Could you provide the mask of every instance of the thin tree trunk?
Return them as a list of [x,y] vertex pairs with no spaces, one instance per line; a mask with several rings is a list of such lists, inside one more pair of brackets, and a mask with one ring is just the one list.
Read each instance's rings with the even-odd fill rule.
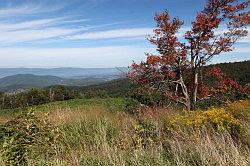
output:
[[195,110],[196,108],[197,97],[198,85],[198,74],[195,70],[193,73],[193,80],[194,78],[193,82],[194,80],[193,85],[192,93],[191,106],[191,110]]
[[187,88],[183,80],[182,76],[180,76],[180,83],[182,90],[183,96],[184,94],[185,101],[184,105],[185,105],[188,111],[190,111],[191,107],[190,99]]

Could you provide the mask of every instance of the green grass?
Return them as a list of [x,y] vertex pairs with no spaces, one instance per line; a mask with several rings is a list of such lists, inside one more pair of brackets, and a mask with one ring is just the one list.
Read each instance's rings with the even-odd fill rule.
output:
[[126,98],[107,98],[103,99],[77,99],[65,101],[62,101],[54,102],[38,106],[31,107],[37,111],[52,111],[56,109],[65,109],[67,108],[73,110],[71,111],[88,110],[92,110],[92,109],[97,107],[101,108],[106,111],[117,111],[122,110],[125,108],[126,104],[127,103]]
[[29,110],[33,110],[36,112],[52,112],[56,110],[63,110],[67,109],[73,111],[85,111],[96,110],[111,111],[109,112],[118,111],[123,111],[126,109],[126,105],[129,104],[129,100],[126,98],[107,98],[103,99],[97,98],[94,98],[90,99],[74,99],[65,101],[61,101],[53,102],[41,105],[28,107],[26,108],[6,109],[0,110],[0,124],[8,119],[14,118],[15,117],[20,114],[28,112]]

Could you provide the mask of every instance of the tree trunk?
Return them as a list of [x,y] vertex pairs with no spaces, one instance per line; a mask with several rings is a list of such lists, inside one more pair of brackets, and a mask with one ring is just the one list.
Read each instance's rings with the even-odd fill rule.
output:
[[195,71],[193,71],[193,86],[192,93],[191,106],[191,110],[195,110],[196,108],[197,97],[198,85],[198,73]]
[[188,111],[190,111],[191,107],[190,99],[187,88],[183,80],[182,76],[180,76],[180,83],[182,90],[182,92],[184,96],[185,100],[184,104]]

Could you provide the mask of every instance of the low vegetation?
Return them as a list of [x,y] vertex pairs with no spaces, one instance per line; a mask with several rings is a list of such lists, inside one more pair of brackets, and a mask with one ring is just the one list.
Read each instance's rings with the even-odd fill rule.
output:
[[24,113],[11,118],[5,123],[2,122],[0,135],[1,149],[1,165],[226,165],[238,165],[240,166],[249,165],[250,161],[249,152],[250,154],[250,100],[245,100],[229,103],[223,107],[215,107],[204,110],[198,110],[190,114],[183,110],[164,109],[158,108],[157,109],[147,108],[141,112],[139,111],[132,114],[128,109],[128,105],[131,105],[131,100],[123,98],[111,98],[107,99],[92,99],[72,100],[61,102],[57,102],[36,107],[30,108]]

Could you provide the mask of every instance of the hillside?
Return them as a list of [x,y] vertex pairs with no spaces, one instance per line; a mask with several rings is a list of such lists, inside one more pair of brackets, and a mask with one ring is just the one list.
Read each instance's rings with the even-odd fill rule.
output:
[[31,74],[17,74],[19,75],[8,76],[0,79],[0,91],[6,91],[18,89],[24,89],[37,88],[41,88],[53,85],[78,86],[83,86],[100,83],[101,82],[107,81],[107,79],[105,78],[90,78],[72,79],[68,79],[55,76],[48,76],[50,75],[43,76],[39,76]]
[[[85,86],[81,87],[67,87],[70,89],[82,92],[84,93],[93,92],[103,91],[107,93],[108,96],[126,96],[128,92],[132,90],[138,86],[134,84],[133,84],[126,78],[120,78],[122,79],[118,79],[102,83],[94,85]],[[97,93],[96,95],[98,95]]]
[[[122,79],[118,79],[95,85],[91,85],[82,87],[68,87],[68,88],[86,93],[96,91],[104,91],[110,96],[124,96],[130,91],[132,90],[137,86],[133,84],[127,79],[125,78]],[[209,65],[204,67],[206,71],[216,66],[216,67],[220,67],[225,74],[229,77],[234,79],[243,85],[250,83],[250,61],[242,61],[244,62],[225,63]]]
[[243,61],[241,62],[234,62],[224,63],[209,65],[205,67],[205,70],[207,70],[214,66],[219,67],[222,69],[223,73],[225,73],[227,76],[236,80],[240,83],[244,85],[245,84],[250,83],[250,61]]

